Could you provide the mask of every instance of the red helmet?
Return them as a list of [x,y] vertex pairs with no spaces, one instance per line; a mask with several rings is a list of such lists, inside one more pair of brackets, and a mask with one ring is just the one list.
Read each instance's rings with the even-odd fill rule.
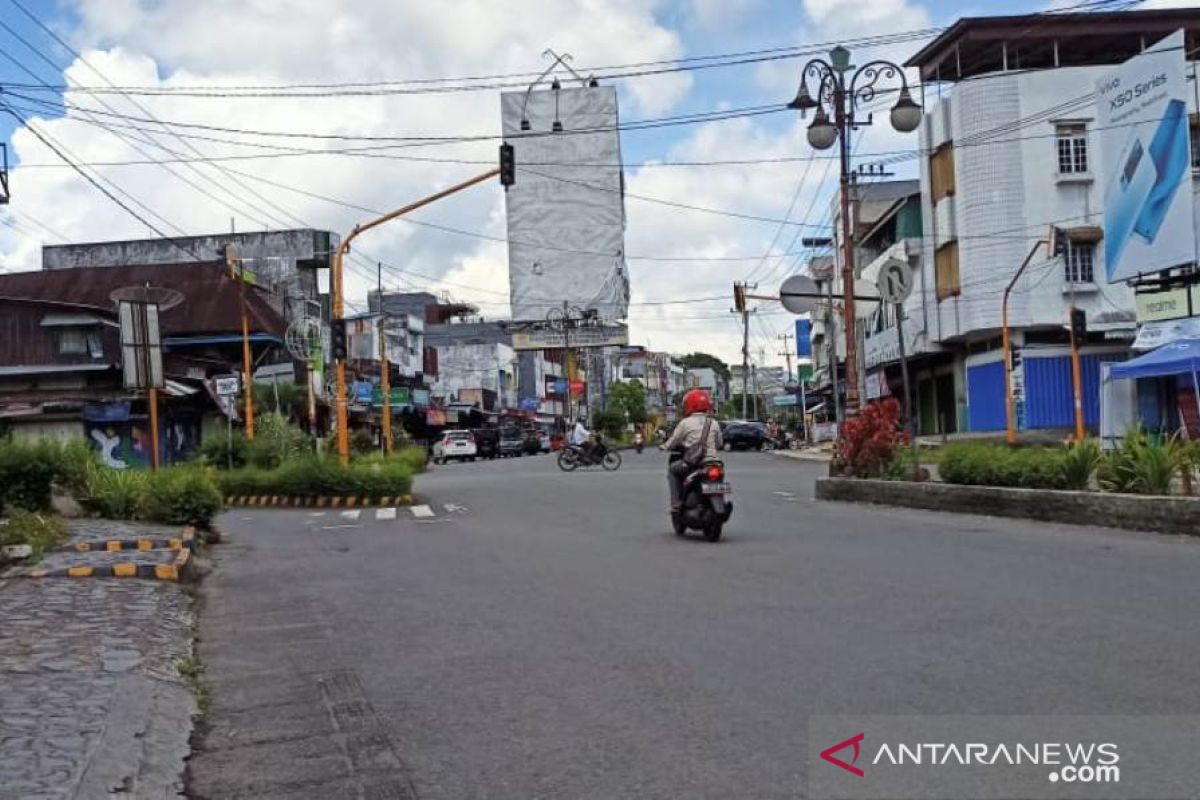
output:
[[706,390],[700,389],[692,389],[686,393],[683,399],[683,408],[685,416],[689,416],[698,413],[708,413],[712,412],[713,408],[712,400],[710,395]]

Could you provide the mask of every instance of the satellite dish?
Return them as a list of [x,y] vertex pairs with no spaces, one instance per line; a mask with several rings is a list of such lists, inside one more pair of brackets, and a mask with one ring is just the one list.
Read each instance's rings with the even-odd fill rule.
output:
[[794,314],[806,314],[812,311],[820,297],[816,284],[810,276],[797,274],[790,277],[785,280],[780,289],[780,300],[785,309]]
[[146,286],[131,286],[118,288],[110,293],[110,300],[115,304],[126,302],[155,305],[162,311],[168,310],[182,303],[184,299],[184,295],[178,291],[164,287]]

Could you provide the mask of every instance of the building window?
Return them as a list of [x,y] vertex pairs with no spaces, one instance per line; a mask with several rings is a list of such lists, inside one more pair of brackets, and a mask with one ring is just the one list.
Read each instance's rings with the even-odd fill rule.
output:
[[930,183],[932,202],[936,203],[940,200],[955,193],[955,168],[953,143],[948,143],[939,147],[930,157]]
[[1191,153],[1191,166],[1194,171],[1200,171],[1200,114],[1193,113],[1189,115],[1189,126]]
[[59,355],[89,355],[89,346],[88,335],[82,328],[63,328],[59,333]]
[[1069,243],[1065,260],[1065,278],[1067,283],[1094,283],[1094,266],[1095,244],[1090,242],[1077,242],[1073,241]]
[[953,241],[943,245],[936,250],[935,255],[936,288],[938,301],[943,300],[949,297],[959,295],[961,291],[959,275],[959,263],[957,242]]
[[1082,123],[1061,123],[1056,126],[1056,142],[1058,162],[1058,171],[1060,175],[1070,175],[1087,173],[1089,168],[1088,163],[1086,126]]

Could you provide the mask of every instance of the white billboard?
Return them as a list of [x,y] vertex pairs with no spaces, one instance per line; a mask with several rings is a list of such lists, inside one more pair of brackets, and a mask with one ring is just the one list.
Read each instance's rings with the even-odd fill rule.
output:
[[1194,261],[1195,241],[1187,100],[1190,92],[1185,79],[1184,33],[1181,29],[1103,77],[1097,84],[1097,125],[1100,137],[1102,187],[1104,191],[1104,261],[1109,284]]
[[623,178],[618,130],[617,94],[611,86],[578,87],[502,93],[501,104],[504,140],[513,146],[516,166],[515,183],[506,190],[510,299],[514,320],[542,320],[566,300],[573,306],[596,310],[603,320],[620,320],[627,316],[629,281],[625,259]]

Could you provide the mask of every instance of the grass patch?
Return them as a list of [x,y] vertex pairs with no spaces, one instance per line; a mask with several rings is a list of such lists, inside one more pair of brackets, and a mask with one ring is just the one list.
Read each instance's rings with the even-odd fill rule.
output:
[[66,523],[60,518],[54,515],[14,508],[9,510],[6,518],[0,521],[0,546],[29,545],[33,550],[32,559],[39,560],[45,552],[56,549],[66,539],[68,532]]
[[197,718],[202,720],[208,716],[211,710],[212,702],[212,691],[204,679],[205,667],[194,654],[176,661],[176,670],[189,690],[193,695],[197,704]]

